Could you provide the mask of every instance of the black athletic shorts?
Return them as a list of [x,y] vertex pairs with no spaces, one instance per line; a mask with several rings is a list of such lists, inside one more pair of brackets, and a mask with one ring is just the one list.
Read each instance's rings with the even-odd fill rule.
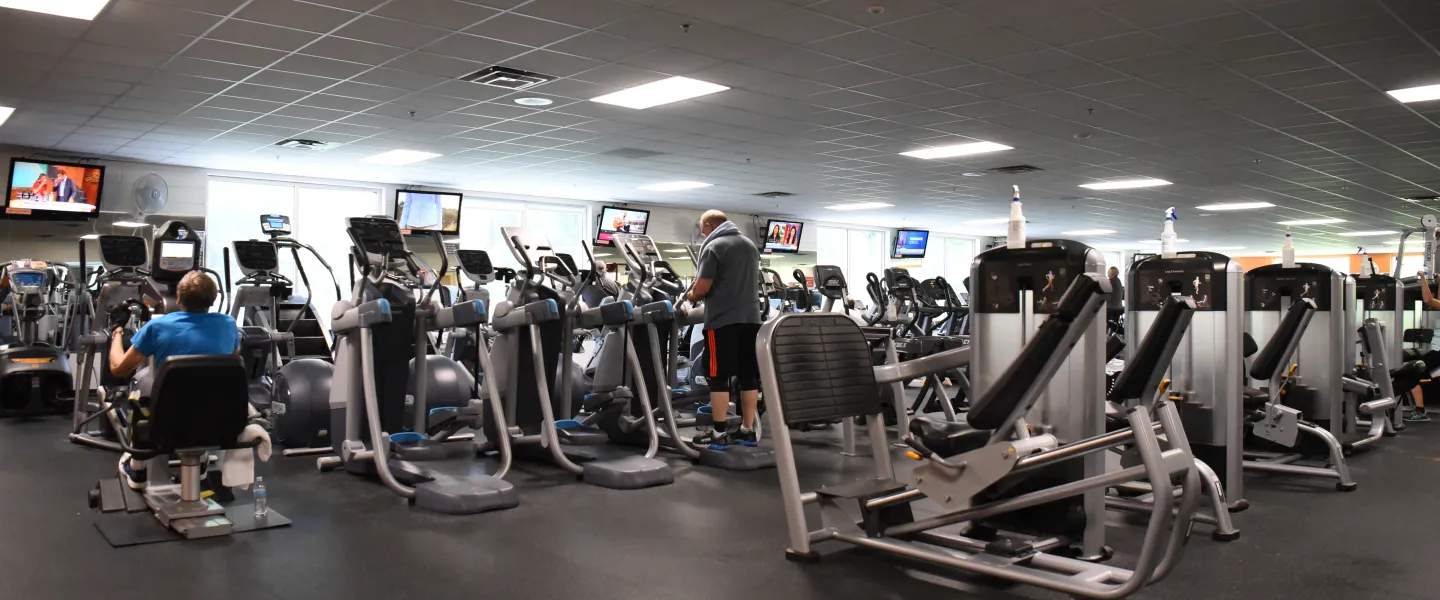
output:
[[711,390],[724,390],[731,377],[737,378],[740,391],[759,390],[759,375],[758,362],[755,350],[760,324],[738,323],[705,330],[706,349],[709,359],[706,374]]

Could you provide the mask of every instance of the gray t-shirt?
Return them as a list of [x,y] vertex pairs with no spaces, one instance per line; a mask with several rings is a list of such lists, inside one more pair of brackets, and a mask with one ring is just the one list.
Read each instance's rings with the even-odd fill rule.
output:
[[701,252],[697,277],[712,280],[711,290],[705,297],[705,329],[715,329],[735,323],[761,323],[761,313],[759,305],[759,251],[755,244],[743,235],[737,234],[714,238]]

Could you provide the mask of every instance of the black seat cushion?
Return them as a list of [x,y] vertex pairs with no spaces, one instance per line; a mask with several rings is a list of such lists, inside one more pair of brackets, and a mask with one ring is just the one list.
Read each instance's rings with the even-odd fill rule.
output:
[[1123,337],[1118,333],[1111,333],[1107,339],[1106,354],[1106,358],[1107,362],[1116,358],[1124,349],[1126,345]]
[[1254,338],[1246,331],[1243,335],[1242,349],[1244,358],[1249,358],[1259,351],[1258,345]]
[[155,451],[167,452],[183,448],[202,447],[237,448],[239,436],[248,423],[249,380],[240,357],[233,355],[193,355],[169,357],[159,368],[151,390],[151,420],[149,440]]
[[1390,371],[1393,386],[1395,393],[1399,394],[1407,392],[1419,385],[1425,380],[1430,378],[1429,370],[1424,362],[1419,360],[1412,360]]
[[949,457],[983,447],[987,444],[992,432],[976,429],[963,422],[954,422],[924,417],[915,417],[909,421],[909,431],[927,447],[942,457]]
[[1284,359],[1283,354],[1294,338],[1303,335],[1302,323],[1306,315],[1316,310],[1313,301],[1307,299],[1292,302],[1289,310],[1278,326],[1265,346],[1256,357],[1251,366],[1250,374],[1253,379],[1269,380],[1281,365],[1279,363]]

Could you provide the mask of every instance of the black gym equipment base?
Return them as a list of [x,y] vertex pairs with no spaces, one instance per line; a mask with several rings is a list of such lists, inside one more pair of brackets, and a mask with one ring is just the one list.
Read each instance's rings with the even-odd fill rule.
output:
[[[134,512],[103,513],[96,518],[94,523],[96,528],[111,546],[116,548],[165,542],[182,541],[184,537],[161,524],[151,512]],[[232,534],[290,526],[292,520],[270,509],[262,521],[256,522],[253,504],[226,506],[225,515],[233,524]]]

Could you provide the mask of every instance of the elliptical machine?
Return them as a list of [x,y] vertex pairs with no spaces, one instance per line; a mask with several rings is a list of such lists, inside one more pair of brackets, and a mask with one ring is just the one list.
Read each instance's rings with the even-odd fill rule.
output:
[[53,332],[54,315],[49,300],[55,277],[47,262],[38,260],[15,260],[4,266],[3,271],[10,278],[12,293],[10,300],[12,317],[19,330],[19,343],[0,347],[0,417],[60,414],[73,410],[73,397],[71,369],[65,349],[41,338],[42,321],[50,320]]
[[[333,438],[336,456],[320,458],[316,464],[323,472],[341,467],[352,474],[374,476],[398,495],[425,509],[448,514],[470,514],[518,506],[518,498],[512,485],[502,479],[510,464],[509,445],[499,443],[500,465],[493,475],[485,474],[471,459],[445,460],[449,454],[443,444],[463,427],[479,428],[484,405],[471,400],[474,382],[460,365],[445,357],[427,354],[428,331],[483,324],[487,317],[483,304],[475,300],[441,308],[435,297],[448,263],[439,231],[429,235],[443,261],[440,270],[429,270],[408,247],[395,220],[383,217],[357,217],[346,220],[362,276],[355,284],[350,298],[338,301],[332,310],[332,329],[337,335],[335,369],[330,393],[331,429],[344,434]],[[502,412],[494,405],[484,425],[503,431],[507,430]],[[434,281],[418,300],[410,288],[416,279]],[[406,391],[413,385],[413,416],[406,426]],[[486,374],[491,372],[489,354],[480,350],[476,355]],[[436,399],[459,405],[426,410]],[[497,394],[492,376],[483,381],[492,398]]]

